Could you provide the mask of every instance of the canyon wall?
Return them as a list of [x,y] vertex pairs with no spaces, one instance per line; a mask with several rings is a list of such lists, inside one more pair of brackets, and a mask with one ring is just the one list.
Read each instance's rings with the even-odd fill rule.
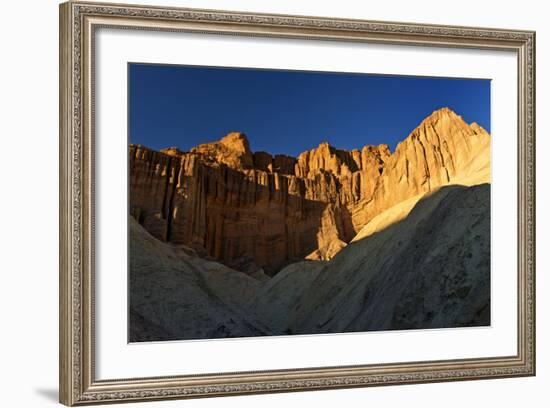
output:
[[219,141],[200,145],[185,153],[173,147],[158,152],[139,145],[130,145],[130,214],[157,239],[191,247],[201,256],[217,260],[235,269],[250,272],[262,269],[271,275],[287,265],[305,258],[325,260],[333,257],[370,221],[385,210],[411,198],[434,190],[446,184],[476,184],[490,181],[490,138],[488,133],[475,123],[470,125],[448,108],[442,108],[429,116],[398,145],[393,154],[386,145],[364,147],[360,150],[343,151],[322,142],[318,147],[300,154],[297,158],[251,151],[246,135],[239,132],[230,133]]
[[154,238],[130,216],[129,223],[129,243],[131,248],[129,290],[129,338],[130,342],[346,332],[359,331],[484,326],[491,324],[490,293],[490,185],[483,184],[470,187],[451,185],[440,188],[417,201],[407,217],[365,238],[354,240],[328,261],[301,261],[288,265],[271,278],[246,274],[200,256],[192,249],[184,245],[171,245]]

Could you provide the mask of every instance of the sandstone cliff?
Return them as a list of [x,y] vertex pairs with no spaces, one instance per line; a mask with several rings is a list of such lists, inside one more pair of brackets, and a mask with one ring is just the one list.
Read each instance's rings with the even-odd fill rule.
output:
[[273,156],[265,152],[251,152],[246,135],[234,131],[217,142],[202,144],[184,153],[172,147],[159,152],[140,146],[130,145],[130,211],[137,221],[156,238],[176,244],[185,244],[204,256],[209,256],[231,267],[247,272],[262,271],[273,274],[288,264],[305,259],[327,260],[332,258],[381,213],[409,201],[409,209],[425,194],[447,184],[455,183],[469,185],[490,181],[490,138],[487,132],[476,123],[469,125],[448,108],[442,108],[429,116],[391,153],[387,145],[365,146],[361,150],[343,151],[322,142],[317,148],[302,153],[296,158],[283,155]]
[[440,188],[426,195],[416,203],[406,218],[364,238],[354,240],[329,261],[302,261],[287,266],[271,279],[258,279],[202,257],[189,247],[158,241],[131,218],[129,222],[130,250],[130,341],[262,336],[269,335],[327,333],[374,330],[415,329],[490,325],[490,185],[483,184],[471,187],[453,185]]
[[[418,329],[490,325],[490,185],[483,184],[471,187],[452,185],[441,188],[418,201],[407,217],[365,238],[355,240],[329,261],[325,263],[314,262],[302,267],[291,265],[263,285],[258,287],[258,292],[249,298],[247,308],[252,316],[269,323],[273,332],[301,334],[403,329]],[[285,272],[290,268],[294,268],[290,274]]]

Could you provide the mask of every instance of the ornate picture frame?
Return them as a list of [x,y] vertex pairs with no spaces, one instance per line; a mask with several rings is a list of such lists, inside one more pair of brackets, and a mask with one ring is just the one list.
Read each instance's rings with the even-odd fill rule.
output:
[[[139,401],[356,387],[527,376],[535,375],[535,32],[527,31],[355,20],[129,5],[106,4],[71,1],[60,5],[60,304],[60,402],[70,406],[83,404]],[[95,138],[94,59],[96,30],[103,27],[119,29],[293,39],[439,47],[450,49],[502,50],[517,55],[517,157],[518,163],[517,180],[518,202],[517,225],[517,353],[503,356],[378,364],[367,364],[263,371],[105,379],[96,377],[95,313],[95,203]]]

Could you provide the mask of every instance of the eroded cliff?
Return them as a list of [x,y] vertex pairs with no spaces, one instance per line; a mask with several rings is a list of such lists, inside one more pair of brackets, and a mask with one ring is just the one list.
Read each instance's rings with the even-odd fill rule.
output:
[[234,268],[245,272],[262,271],[273,274],[288,264],[304,259],[329,260],[349,243],[370,222],[386,210],[445,185],[455,183],[470,185],[489,181],[490,172],[489,161],[490,138],[487,132],[475,123],[470,125],[447,107],[432,113],[398,145],[393,154],[386,145],[364,147],[360,150],[343,151],[322,142],[318,147],[300,154],[297,158],[251,151],[246,135],[239,132],[230,133],[219,141],[200,145],[185,153],[173,147],[158,152],[142,146],[130,145],[130,211],[137,221],[156,238],[176,244],[185,244],[204,257],[210,257]]
[[189,247],[162,242],[154,238],[131,218],[129,222],[130,262],[130,341],[193,339],[404,329],[420,329],[490,325],[490,185],[483,184],[470,187],[449,185],[427,194],[415,204],[407,217],[367,237],[355,240],[329,261],[301,261],[287,266],[271,278],[246,274],[200,256]]

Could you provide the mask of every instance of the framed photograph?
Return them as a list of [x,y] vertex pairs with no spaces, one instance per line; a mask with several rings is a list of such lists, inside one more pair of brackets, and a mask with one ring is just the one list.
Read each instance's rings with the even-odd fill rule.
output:
[[60,5],[60,402],[71,405],[525,376],[535,375],[535,32],[524,31],[141,6],[70,2]]

